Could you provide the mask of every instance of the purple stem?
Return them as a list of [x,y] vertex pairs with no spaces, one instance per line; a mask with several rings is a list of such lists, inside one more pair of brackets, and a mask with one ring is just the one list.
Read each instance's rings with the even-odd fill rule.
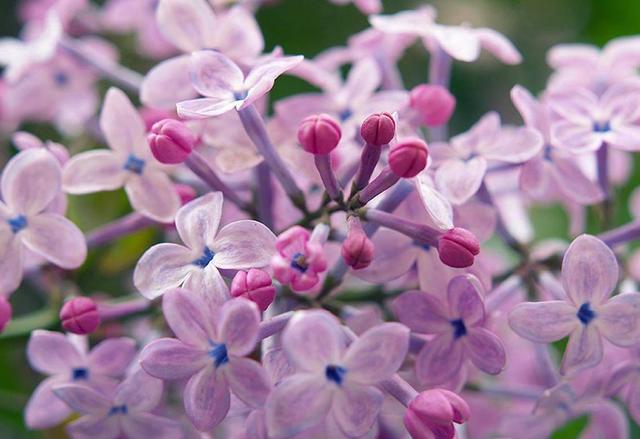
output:
[[559,375],[550,355],[549,349],[547,344],[535,343],[534,346],[538,368],[541,374],[546,387],[551,388],[557,385],[559,381]]
[[494,311],[506,300],[522,286],[522,280],[520,276],[514,274],[507,278],[492,290],[490,294],[488,294],[485,304],[485,309],[488,314]]
[[154,221],[136,212],[134,212],[105,225],[104,225],[88,233],[86,239],[88,247],[91,248],[99,246],[156,224]]
[[377,145],[366,143],[362,151],[361,158],[355,181],[355,189],[359,191],[366,187],[380,158],[382,147],[381,145]]
[[149,308],[151,303],[149,300],[142,298],[136,298],[114,303],[98,303],[97,307],[101,320],[113,320],[143,311]]
[[407,220],[381,210],[369,208],[364,210],[364,219],[380,226],[386,227],[404,234],[415,240],[418,244],[422,245],[426,244],[437,248],[439,238],[443,232],[429,226]]
[[566,294],[565,294],[561,284],[554,275],[547,271],[544,271],[539,274],[538,278],[538,282],[541,287],[552,296],[554,300],[566,300]]
[[270,169],[267,164],[261,162],[256,169],[256,174],[258,186],[257,187],[257,207],[259,220],[269,228],[273,228],[273,193]]
[[397,183],[401,178],[394,174],[390,167],[386,166],[379,175],[358,193],[357,198],[361,203],[366,204],[374,198]]
[[342,200],[342,192],[332,168],[331,163],[330,154],[324,155],[314,155],[314,160],[315,164],[329,197],[333,200]]
[[601,234],[597,236],[608,246],[612,247],[632,241],[640,237],[640,220],[636,220],[629,223]]
[[288,311],[288,312],[278,315],[266,321],[261,322],[259,326],[258,335],[258,339],[261,340],[271,336],[283,330],[286,325],[295,312],[293,311]]
[[609,190],[608,162],[609,160],[608,147],[607,143],[603,143],[600,148],[597,152],[597,162],[598,182],[606,199],[609,199],[610,195]]

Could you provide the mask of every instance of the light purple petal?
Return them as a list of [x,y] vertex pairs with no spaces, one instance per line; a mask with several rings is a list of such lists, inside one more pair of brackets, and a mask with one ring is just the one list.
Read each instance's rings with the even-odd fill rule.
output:
[[544,140],[540,132],[532,128],[524,127],[513,127],[507,126],[502,128],[497,138],[493,141],[483,145],[478,152],[483,155],[486,159],[510,163],[522,163],[536,156],[541,150],[543,146]]
[[586,88],[582,88],[576,89],[574,88],[551,95],[547,101],[552,111],[556,113],[565,119],[577,125],[590,126],[599,114],[599,104],[597,95]]
[[211,429],[222,421],[226,416],[229,410],[230,404],[230,395],[227,381],[222,374],[217,374],[214,365],[205,368],[191,378],[187,384],[184,393],[184,402],[187,415],[195,427],[201,431],[206,431]]
[[181,207],[180,198],[171,180],[164,172],[156,171],[145,172],[141,175],[130,176],[125,185],[125,190],[133,208],[144,215],[159,222],[168,223],[172,223],[177,211]]
[[204,297],[204,293],[185,289],[178,289],[167,291],[163,299],[163,312],[165,319],[175,335],[182,341],[194,347],[204,348],[208,347],[211,340],[217,338],[217,332],[214,326],[216,311]]
[[174,380],[187,378],[195,374],[207,365],[211,363],[205,351],[187,345],[177,339],[163,338],[152,342],[142,350],[140,362],[142,367],[146,372],[155,377],[166,380]]
[[547,57],[548,64],[554,69],[575,68],[584,68],[586,71],[593,68],[598,64],[600,55],[598,48],[592,45],[582,44],[560,44],[552,47],[549,51]]
[[192,262],[197,257],[187,248],[180,245],[168,243],[164,243],[153,246],[146,251],[138,262],[135,269],[133,277],[133,281],[136,287],[146,298],[151,299],[158,297],[171,289],[181,286],[188,276],[190,272],[196,269]]
[[221,318],[218,323],[218,341],[225,344],[229,353],[233,355],[242,356],[250,354],[253,350],[258,340],[258,327],[261,319],[257,305],[253,302],[243,298],[235,298],[225,303],[222,308],[221,313]]
[[215,254],[213,264],[222,269],[244,269],[268,266],[275,251],[275,236],[271,230],[263,224],[253,220],[241,220],[229,224],[223,227],[216,237],[212,249]]
[[620,346],[631,346],[637,343],[640,339],[640,293],[628,293],[626,294],[620,294],[614,297],[596,311],[596,319],[598,327],[603,336],[613,343]]
[[493,333],[483,328],[478,327],[468,329],[468,332],[464,340],[467,346],[467,354],[472,363],[479,369],[490,374],[497,374],[501,372],[505,365],[506,361],[506,355],[502,341]]
[[118,417],[109,417],[106,415],[95,415],[85,416],[69,424],[67,429],[70,435],[75,439],[112,439],[117,438],[120,433],[120,426]]
[[540,343],[549,343],[558,340],[567,336],[580,325],[577,315],[577,308],[564,301],[548,301],[546,302],[536,302],[522,303],[516,306],[510,313],[508,318],[510,327],[519,335],[529,340]]
[[433,23],[436,15],[435,9],[429,6],[414,10],[404,11],[390,15],[376,15],[369,18],[371,25],[375,28],[387,33],[392,33],[425,35],[430,28],[429,25]]
[[374,387],[370,386],[352,385],[341,387],[341,391],[336,392],[332,404],[331,413],[336,421],[338,426],[343,433],[349,437],[361,437],[371,430],[375,422],[382,407],[384,397],[381,391]]
[[613,402],[602,399],[582,404],[589,416],[589,422],[584,430],[580,434],[580,439],[619,438],[629,438],[629,420],[623,409]]
[[84,262],[87,252],[87,245],[83,234],[76,225],[61,215],[49,213],[44,213],[36,216],[28,217],[28,225],[22,232],[23,243],[31,250],[58,266],[67,269],[76,269]]
[[211,7],[203,0],[195,0],[187,2],[180,0],[162,0],[159,4],[156,13],[156,17],[160,31],[170,42],[184,52],[190,52],[207,48],[214,48],[216,40],[217,20]]
[[345,85],[338,95],[338,99],[342,105],[349,106],[352,108],[361,106],[366,103],[380,85],[382,78],[379,67],[373,58],[364,58],[354,64],[349,72]]
[[574,154],[579,154],[598,151],[602,143],[602,137],[593,132],[591,125],[579,125],[570,121],[560,120],[551,124],[550,135],[551,143],[557,147],[565,149]]
[[400,322],[408,326],[412,331],[427,334],[432,334],[446,331],[450,329],[450,325],[446,305],[435,295],[419,291],[410,291],[402,294],[393,302],[393,309],[395,314]]
[[107,144],[114,150],[123,153],[129,153],[142,146],[147,144],[145,136],[145,127],[142,119],[124,92],[112,86],[108,91],[105,97],[100,119],[100,127],[107,141]]
[[263,406],[271,390],[271,384],[267,373],[260,363],[251,359],[233,356],[230,356],[228,364],[224,365],[222,371],[225,375],[231,390],[235,396],[251,407],[256,408]]
[[31,149],[19,153],[8,162],[4,169],[0,182],[2,197],[7,206],[15,213],[27,215],[42,212],[53,200],[61,188],[61,169],[56,159],[45,149]]
[[476,36],[479,40],[482,47],[486,50],[490,52],[500,60],[506,64],[514,65],[519,64],[522,60],[522,56],[511,42],[511,41],[502,34],[492,29],[486,28],[479,28],[475,30]]
[[182,206],[176,215],[175,224],[181,239],[190,248],[196,250],[201,250],[206,246],[212,246],[219,227],[220,219],[222,215],[223,197],[222,192],[212,192],[197,198]]
[[551,168],[559,185],[558,189],[560,190],[573,200],[581,204],[593,204],[603,200],[603,193],[600,187],[596,182],[589,179],[580,168],[574,159],[570,158],[554,158],[554,167]]
[[123,418],[121,422],[122,431],[126,435],[128,439],[180,439],[184,437],[182,426],[178,422],[162,417],[148,413],[137,413]]
[[229,57],[237,62],[249,64],[255,60],[262,52],[264,48],[264,42],[260,28],[253,14],[248,11],[246,7],[239,5],[231,8],[222,18],[216,30],[218,42],[220,50]]
[[201,99],[196,99],[179,102],[176,107],[178,115],[182,118],[189,119],[202,119],[221,115],[235,108],[237,100],[226,98],[199,98]]
[[151,69],[147,74],[142,82],[140,94],[140,100],[146,105],[157,108],[173,109],[176,103],[194,98],[198,95],[191,82],[191,78],[189,73],[190,55],[183,55],[163,61]]
[[383,228],[375,233],[372,238],[375,250],[373,260],[369,266],[363,269],[353,271],[352,275],[371,283],[385,283],[391,280],[398,278],[408,272],[414,264],[416,260],[416,256],[419,250],[414,244],[411,238],[389,229]]
[[454,26],[432,25],[429,29],[432,37],[436,40],[443,50],[455,59],[466,62],[473,62],[479,57],[480,51],[480,41],[472,29],[460,26]]
[[78,351],[62,333],[43,330],[35,330],[31,334],[27,347],[27,354],[28,360],[32,368],[42,373],[50,375],[65,374],[70,372],[73,367],[79,366],[83,366],[83,359]]
[[587,301],[595,305],[602,303],[612,292],[618,282],[619,270],[616,258],[610,248],[597,238],[589,235],[581,235],[572,242],[565,254],[562,266],[562,285],[570,300],[578,307]]
[[267,425],[270,437],[289,437],[310,427],[326,417],[330,409],[334,388],[330,387],[325,378],[318,374],[295,374],[282,382],[274,389],[269,398],[266,405]]
[[446,198],[452,203],[457,205],[465,203],[477,192],[481,185],[485,175],[487,167],[487,161],[482,157],[475,157],[469,160],[448,160],[442,163],[435,172],[435,180],[438,187]]
[[0,228],[0,273],[4,273],[0,278],[0,294],[7,295],[16,290],[20,284],[23,276],[23,256],[24,252],[21,240],[16,238],[14,234],[10,231],[8,227]]
[[229,289],[218,269],[213,263],[209,263],[204,269],[198,267],[190,272],[185,281],[183,287],[191,291],[202,294],[204,298],[211,306],[220,306],[230,298]]
[[94,150],[79,154],[71,158],[65,165],[63,170],[62,181],[63,188],[65,192],[73,194],[81,194],[113,190],[117,189],[123,186],[127,176],[127,172],[123,168],[124,162],[122,156],[109,150]]
[[301,62],[305,58],[302,56],[293,56],[289,57],[275,57],[253,68],[249,73],[244,83],[244,88],[248,93],[245,101],[239,109],[244,108],[269,92],[273,86],[276,79],[285,72],[293,68]]
[[437,228],[441,230],[447,230],[453,228],[453,210],[450,202],[446,199],[444,195],[439,192],[434,188],[434,184],[427,172],[421,172],[416,178],[416,188],[427,214]]
[[581,326],[571,334],[562,362],[560,369],[560,373],[565,374],[571,371],[584,369],[595,366],[602,360],[603,354],[603,349],[602,338],[596,325],[590,324]]
[[72,410],[60,399],[53,393],[52,387],[61,383],[60,377],[50,377],[40,383],[31,396],[25,408],[25,423],[28,428],[33,429],[45,429],[50,428],[61,423],[71,414]]
[[209,50],[204,50],[195,52],[191,55],[190,68],[192,85],[201,95],[221,101],[236,101],[234,93],[241,92],[246,90],[243,85],[244,77],[243,73],[237,65],[222,53]]
[[532,128],[538,129],[545,137],[548,133],[548,124],[547,109],[525,88],[519,85],[515,85],[511,91],[511,98],[514,105],[520,114],[526,125]]
[[461,318],[468,326],[480,323],[484,321],[485,315],[484,304],[480,292],[481,286],[477,278],[470,275],[461,275],[453,278],[449,283],[447,290],[447,296],[449,304],[449,316],[452,318]]
[[110,338],[103,341],[94,347],[88,355],[88,361],[91,371],[104,375],[115,377],[122,376],[131,363],[136,353],[136,344],[135,340],[128,338],[122,337],[120,338]]
[[290,361],[301,370],[312,372],[323,371],[328,364],[334,364],[339,361],[345,348],[344,336],[340,329],[338,321],[329,313],[322,311],[298,311],[291,319],[282,333],[282,345]]
[[154,409],[160,402],[163,390],[163,384],[161,380],[150,375],[144,369],[139,369],[128,377],[117,387],[113,400],[113,405],[125,405],[130,412],[148,412]]
[[463,343],[459,340],[453,340],[453,333],[446,333],[437,336],[428,342],[422,349],[417,356],[415,366],[416,376],[421,383],[429,385],[433,385],[445,383],[456,375],[463,363]]
[[84,414],[106,414],[111,406],[111,401],[94,389],[84,385],[69,383],[71,384],[63,384],[53,387],[54,393],[75,411]]
[[408,352],[410,331],[407,327],[398,323],[384,323],[368,330],[350,345],[343,359],[344,367],[348,370],[347,379],[363,384],[375,384],[392,376],[401,366]]
[[451,145],[460,153],[465,155],[473,153],[480,145],[493,142],[500,133],[501,126],[501,122],[499,114],[493,111],[485,114],[466,132],[458,135],[451,139]]

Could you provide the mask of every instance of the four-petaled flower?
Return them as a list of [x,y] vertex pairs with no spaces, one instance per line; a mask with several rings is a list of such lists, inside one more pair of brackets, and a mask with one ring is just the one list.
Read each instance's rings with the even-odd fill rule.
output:
[[467,358],[482,371],[491,374],[497,374],[504,368],[506,359],[504,347],[500,339],[492,332],[484,328],[485,318],[485,310],[482,298],[478,290],[480,286],[479,281],[471,275],[462,275],[452,278],[447,289],[446,302],[434,295],[418,291],[410,291],[402,294],[394,302],[394,309],[398,319],[413,331],[423,334],[435,334],[435,337],[427,342],[418,354],[415,365],[417,378],[422,382],[431,385],[442,384],[456,378]]
[[608,300],[617,283],[619,272],[616,256],[603,242],[593,236],[582,235],[573,242],[565,253],[562,266],[562,286],[568,297],[567,301],[558,300],[519,304],[509,314],[509,323],[512,329],[521,336],[537,343],[549,343],[569,336],[569,341],[565,352],[560,371],[564,373],[594,366],[603,359],[603,336],[616,346],[627,347],[637,343],[640,336],[640,293],[619,294]]
[[271,384],[265,371],[259,363],[246,357],[253,351],[258,340],[259,311],[256,304],[243,298],[236,298],[227,302],[219,309],[213,307],[198,293],[179,288],[166,294],[163,299],[163,310],[166,320],[178,339],[165,338],[154,341],[142,350],[141,361],[142,368],[153,376],[164,380],[189,379],[184,391],[184,404],[187,415],[197,429],[203,431],[212,429],[226,417],[230,406],[230,391],[243,402],[252,408],[261,407],[271,389]]
[[182,286],[193,291],[204,293],[214,301],[220,303],[228,298],[228,289],[218,269],[247,269],[267,266],[275,250],[275,236],[264,224],[250,220],[242,220],[231,223],[218,230],[222,213],[223,195],[219,192],[213,192],[191,201],[183,206],[177,213],[175,223],[179,236],[186,245],[166,243],[156,245],[147,250],[138,262],[134,274],[134,284],[145,297],[152,299],[171,289]]

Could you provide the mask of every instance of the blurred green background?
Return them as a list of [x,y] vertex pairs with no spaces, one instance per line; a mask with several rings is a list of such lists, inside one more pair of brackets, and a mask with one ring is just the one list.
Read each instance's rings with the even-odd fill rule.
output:
[[[536,93],[543,88],[549,72],[545,62],[545,53],[551,45],[564,42],[583,42],[601,45],[618,36],[640,33],[640,1],[622,0],[443,0],[435,1],[385,0],[385,12],[389,13],[425,4],[434,5],[439,13],[438,21],[445,24],[468,22],[476,26],[492,27],[508,36],[524,55],[524,63],[518,66],[505,66],[486,54],[475,64],[454,63],[452,89],[459,102],[452,124],[452,133],[464,130],[488,110],[498,110],[506,121],[520,122],[509,98],[509,91],[514,84],[522,84]],[[344,44],[349,36],[367,27],[367,19],[353,6],[337,6],[325,0],[281,0],[260,10],[257,17],[265,37],[267,51],[279,44],[289,54],[303,54],[310,57],[331,46]],[[63,431],[27,432],[22,423],[22,410],[31,392],[40,379],[29,367],[24,356],[26,336],[0,338],[0,438],[63,438]],[[84,266],[73,275],[73,280],[84,293],[103,292],[115,297],[131,293],[131,268],[140,255],[158,236],[153,231],[145,231],[92,252]],[[128,213],[128,204],[121,191],[71,199],[70,216],[84,231]],[[46,309],[36,317],[46,322],[56,315],[46,311],[48,304],[55,304],[65,291],[43,293],[34,285],[25,283],[11,298],[16,316],[39,309]],[[559,207],[536,208],[533,218],[539,238],[554,236],[567,237],[567,219]],[[409,50],[400,64],[407,87],[426,81],[428,61],[422,46],[416,45]],[[0,36],[16,36],[21,28],[16,16],[17,0],[0,0]],[[123,49],[122,63],[144,73],[154,62],[138,58],[133,51],[133,38],[125,36],[108,36]],[[72,141],[63,138],[51,128],[39,124],[22,127],[43,137],[62,141],[74,151],[97,146],[94,140],[85,138]],[[624,187],[617,190],[616,225],[629,220],[626,203],[630,190],[640,182],[639,174],[634,171],[634,178]],[[309,89],[302,81],[285,77],[277,82],[273,95],[275,99]],[[560,438],[573,438],[584,425],[583,420],[571,424],[554,436]],[[12,148],[6,138],[1,138],[0,156],[8,156]],[[46,275],[59,276],[55,271]]]

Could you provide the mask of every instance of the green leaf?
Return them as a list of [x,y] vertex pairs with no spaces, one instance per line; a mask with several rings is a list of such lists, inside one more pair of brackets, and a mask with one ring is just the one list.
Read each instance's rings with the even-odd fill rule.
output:
[[585,429],[587,425],[589,420],[589,416],[585,415],[572,420],[557,430],[551,435],[551,439],[564,439],[575,438],[579,437],[580,433]]
[[57,312],[49,307],[17,318],[11,321],[5,330],[0,336],[2,338],[25,336],[35,329],[49,328],[58,323],[59,317]]

